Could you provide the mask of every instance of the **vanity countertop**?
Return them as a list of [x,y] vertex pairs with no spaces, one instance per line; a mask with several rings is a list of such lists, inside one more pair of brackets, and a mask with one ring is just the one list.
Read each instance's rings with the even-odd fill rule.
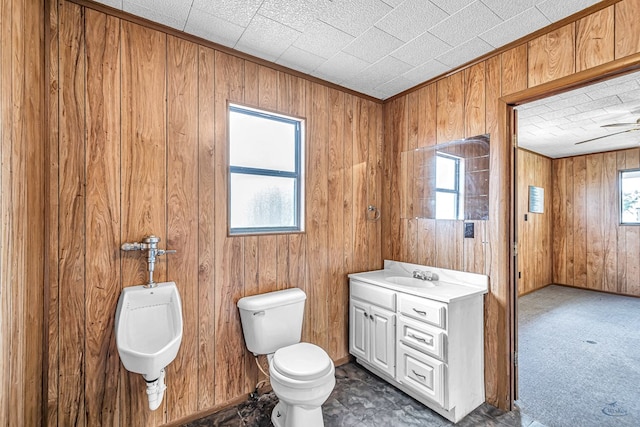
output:
[[[488,277],[484,275],[463,272],[394,261],[385,260],[385,269],[349,274],[349,278],[394,290],[447,303],[487,293],[488,289]],[[431,281],[424,281],[424,286],[408,286],[391,282],[390,277],[411,277],[414,270],[430,271],[438,275],[439,280]]]

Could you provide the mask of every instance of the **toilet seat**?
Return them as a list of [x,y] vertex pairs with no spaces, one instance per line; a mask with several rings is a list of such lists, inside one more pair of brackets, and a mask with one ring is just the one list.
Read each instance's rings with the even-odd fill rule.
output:
[[297,343],[277,350],[272,359],[271,368],[281,375],[295,382],[309,382],[324,377],[333,372],[333,362],[322,348],[310,343]]

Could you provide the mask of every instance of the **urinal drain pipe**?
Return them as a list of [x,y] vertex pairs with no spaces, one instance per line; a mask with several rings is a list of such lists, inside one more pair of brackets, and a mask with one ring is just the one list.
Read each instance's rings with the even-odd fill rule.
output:
[[146,392],[148,397],[149,407],[152,411],[157,409],[161,404],[163,399],[164,391],[166,390],[165,377],[165,371],[163,368],[160,373],[160,377],[152,381],[148,381],[145,379],[147,387]]

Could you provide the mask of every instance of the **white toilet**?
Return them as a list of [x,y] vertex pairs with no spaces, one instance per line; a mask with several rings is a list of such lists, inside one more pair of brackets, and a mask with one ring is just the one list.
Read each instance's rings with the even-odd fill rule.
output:
[[321,406],[330,395],[335,385],[335,371],[333,362],[323,349],[313,344],[300,342],[306,295],[300,288],[290,289],[241,298],[238,303],[246,346],[254,355],[267,354],[271,385],[279,401],[272,413],[271,419],[275,427],[324,427]]
[[166,387],[164,381],[164,368],[174,360],[180,347],[183,331],[183,324],[181,302],[177,286],[174,282],[163,282],[153,287],[143,286],[131,286],[123,289],[118,302],[115,323],[117,348],[124,367],[131,372],[142,374],[147,382],[147,393],[151,410],[155,410],[160,405]]

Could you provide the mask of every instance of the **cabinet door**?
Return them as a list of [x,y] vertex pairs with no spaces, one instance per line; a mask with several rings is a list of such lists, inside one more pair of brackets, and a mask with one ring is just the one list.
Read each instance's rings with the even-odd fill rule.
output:
[[370,336],[371,340],[369,361],[378,368],[391,376],[395,376],[395,313],[372,305],[370,308],[370,315],[371,329]]
[[368,360],[368,345],[369,321],[370,323],[368,310],[369,306],[355,299],[350,299],[349,334],[349,350],[351,354],[362,359]]

